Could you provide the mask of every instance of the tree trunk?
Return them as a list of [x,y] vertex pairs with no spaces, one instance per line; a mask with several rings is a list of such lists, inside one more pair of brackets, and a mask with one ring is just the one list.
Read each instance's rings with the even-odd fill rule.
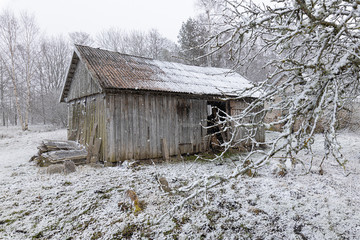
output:
[[13,76],[12,75],[13,89],[15,100],[16,109],[15,120],[15,125],[17,125],[17,119],[19,119],[20,124],[23,131],[27,130],[27,125],[25,129],[25,127],[21,113],[21,108],[18,95],[17,86],[15,79],[13,79],[15,74],[15,72]]

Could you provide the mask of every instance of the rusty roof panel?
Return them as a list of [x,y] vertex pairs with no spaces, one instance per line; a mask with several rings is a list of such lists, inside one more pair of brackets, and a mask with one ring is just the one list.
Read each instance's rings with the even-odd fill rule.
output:
[[[186,93],[201,95],[221,95],[227,93],[241,90],[251,86],[250,82],[239,74],[235,73],[228,69],[224,69],[208,67],[197,67],[178,63],[168,62],[133,56],[105,50],[84,46],[76,45],[76,52],[81,60],[85,63],[93,78],[97,80],[103,89],[134,89],[163,91],[167,92]],[[62,99],[67,94],[64,88]],[[72,80],[68,76],[67,82]]]

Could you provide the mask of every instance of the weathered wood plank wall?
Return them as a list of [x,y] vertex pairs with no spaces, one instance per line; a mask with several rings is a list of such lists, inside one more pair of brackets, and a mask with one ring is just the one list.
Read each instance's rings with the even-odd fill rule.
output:
[[174,155],[186,153],[195,153],[205,151],[207,147],[204,143],[203,139],[207,131],[203,129],[200,124],[207,116],[206,100],[186,98],[174,95],[158,95],[150,93],[137,94],[124,92],[124,93],[108,95],[106,97],[108,114],[106,120],[109,124],[108,141],[107,152],[108,150],[108,161],[113,162],[122,161],[128,159],[138,159],[157,158],[162,157],[162,138],[166,141],[169,154]]
[[101,93],[102,91],[99,87],[91,77],[89,73],[86,69],[84,64],[80,61],[77,65],[71,86],[69,90],[68,97],[68,101],[91,95],[98,93]]
[[[69,130],[68,135],[73,137],[81,143],[87,145],[90,140],[91,132],[95,124],[99,124],[95,136],[102,139],[100,160],[106,162],[117,162],[129,159],[138,159],[159,158],[163,156],[163,146],[167,147],[166,152],[173,156],[178,154],[203,152],[207,150],[206,131],[200,124],[206,120],[208,114],[207,109],[207,103],[206,99],[197,99],[168,94],[136,93],[125,92],[117,94],[99,94],[71,101],[69,104]],[[229,105],[231,115],[237,114],[246,107],[246,102],[242,101],[231,101]],[[256,134],[257,141],[264,141],[264,130],[259,128]],[[240,139],[247,131],[242,129],[236,139]],[[167,141],[164,146],[163,141]]]
[[94,124],[99,124],[98,125],[94,138],[101,138],[102,142],[100,150],[101,153],[100,158],[102,161],[108,158],[108,153],[109,152],[105,151],[107,144],[107,134],[108,132],[106,120],[106,108],[103,94],[98,95],[91,96],[89,97],[85,97],[80,100],[74,100],[69,103],[68,134],[68,138],[72,138],[78,141],[82,144],[87,145],[90,141],[91,133],[94,128]]

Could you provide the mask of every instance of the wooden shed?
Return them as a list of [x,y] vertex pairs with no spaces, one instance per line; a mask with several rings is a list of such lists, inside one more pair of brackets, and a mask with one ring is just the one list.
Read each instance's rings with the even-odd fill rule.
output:
[[[229,93],[249,87],[251,83],[242,76],[227,69],[191,66],[177,63],[161,61],[140,57],[133,56],[91,47],[76,45],[61,95],[60,101],[68,103],[68,137],[86,145],[93,139],[91,135],[102,140],[99,157],[101,161],[113,163],[131,159],[140,159],[159,158],[167,154],[171,156],[186,153],[192,154],[207,151],[209,146],[206,136],[208,131],[202,127],[201,122],[206,121],[207,117],[211,112],[211,106],[216,106],[230,114],[235,113],[244,108],[244,101],[238,100],[223,101],[224,93]],[[264,134],[260,132],[257,136],[259,141],[264,138]]]

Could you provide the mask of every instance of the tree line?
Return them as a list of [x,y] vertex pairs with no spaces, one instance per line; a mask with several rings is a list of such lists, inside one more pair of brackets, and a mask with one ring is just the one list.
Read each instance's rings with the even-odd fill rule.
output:
[[[73,44],[77,44],[98,47],[113,51],[167,61],[178,62],[199,66],[207,66],[231,68],[235,63],[229,48],[225,47],[220,49],[216,46],[211,47],[207,42],[215,32],[220,30],[221,14],[221,1],[213,0],[197,0],[196,3],[199,9],[199,15],[184,22],[179,32],[177,44],[160,34],[158,30],[154,29],[146,32],[137,30],[127,31],[114,27],[103,30],[94,36],[84,32],[72,32],[67,35],[49,36],[42,34],[34,16],[26,12],[16,14],[12,11],[6,10],[0,13],[0,125],[4,126],[13,125],[19,125],[24,130],[28,129],[29,124],[53,124],[66,127],[67,121],[67,113],[66,106],[58,101],[71,56]],[[238,71],[252,80],[260,80],[264,75],[264,71],[255,67],[264,63],[255,63],[248,59],[242,62],[250,64],[238,65]]]

